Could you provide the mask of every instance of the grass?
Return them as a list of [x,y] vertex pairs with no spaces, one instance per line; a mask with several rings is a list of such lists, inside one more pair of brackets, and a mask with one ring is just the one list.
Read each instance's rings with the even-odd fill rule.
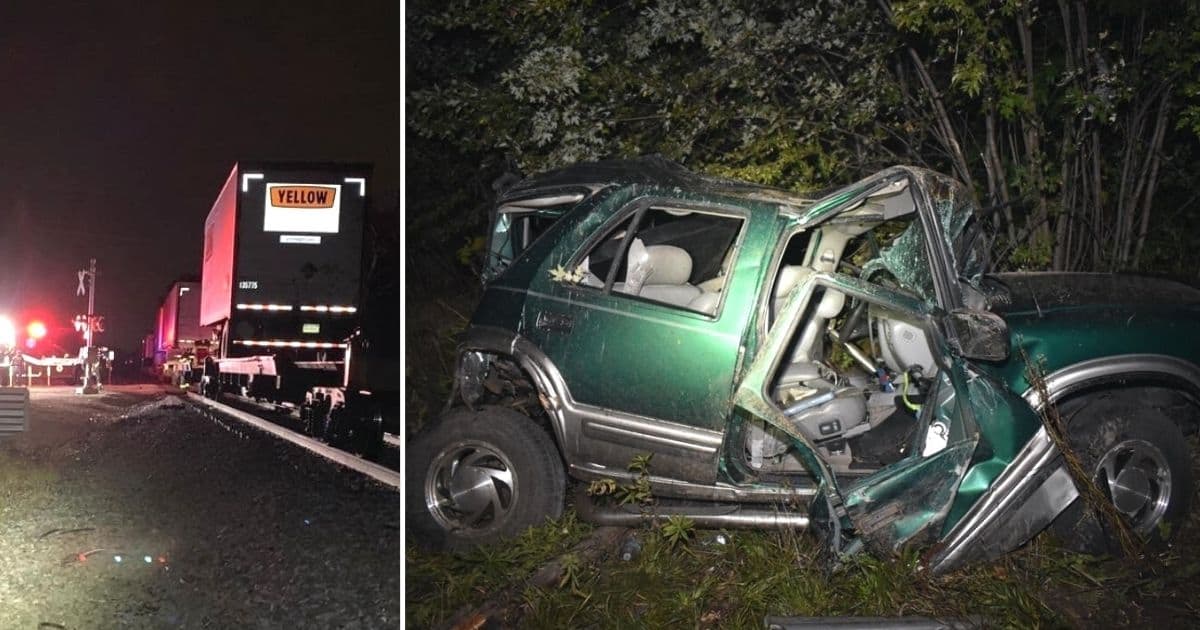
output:
[[699,532],[697,542],[684,547],[668,545],[659,532],[645,531],[643,553],[634,562],[613,561],[586,572],[574,593],[564,589],[541,589],[525,593],[528,612],[521,621],[524,628],[558,628],[564,624],[605,627],[709,627],[761,628],[765,616],[877,616],[922,615],[938,617],[986,616],[995,625],[1017,627],[1061,625],[1064,619],[1044,601],[1045,591],[1029,571],[1015,570],[1012,563],[977,569],[945,579],[931,579],[918,568],[917,555],[910,553],[889,561],[861,555],[840,570],[831,574],[820,560],[816,540],[791,533],[749,532],[724,533],[726,544],[714,544],[715,532]]
[[578,522],[573,511],[568,511],[562,518],[549,521],[542,526],[529,529],[518,539],[502,545],[478,548],[464,553],[440,553],[426,552],[410,545],[406,550],[405,584],[406,622],[409,627],[428,627],[447,620],[466,607],[480,603],[489,596],[511,585],[516,581],[527,579],[538,567],[570,550],[591,532],[591,526]]
[[54,468],[16,457],[0,449],[0,481],[5,482],[0,485],[0,506],[10,505],[20,500],[28,500],[32,497],[47,497],[52,494],[53,484],[59,480],[59,474]]
[[[566,561],[567,571],[559,583],[547,588],[524,588],[516,615],[522,628],[601,627],[696,627],[761,628],[766,616],[924,616],[938,618],[977,618],[989,627],[1017,628],[1140,625],[1157,620],[1169,623],[1200,609],[1200,595],[1191,586],[1200,575],[1200,559],[1185,551],[1196,548],[1195,518],[1178,546],[1147,561],[1132,562],[1071,553],[1045,535],[999,561],[971,566],[945,576],[932,577],[921,566],[915,551],[882,560],[863,553],[831,572],[815,538],[798,532],[734,531],[695,531],[683,541],[656,526],[635,532],[642,549],[631,561],[621,561],[616,549],[595,565]],[[457,611],[481,603],[500,589],[523,582],[541,564],[571,549],[589,530],[569,513],[562,520],[531,530],[514,544],[457,555],[422,553],[411,550],[407,562],[407,621],[411,627],[434,627],[450,619]]]

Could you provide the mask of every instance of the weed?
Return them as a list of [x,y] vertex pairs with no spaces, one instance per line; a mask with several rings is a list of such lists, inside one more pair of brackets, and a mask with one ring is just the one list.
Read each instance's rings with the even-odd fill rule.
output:
[[588,595],[580,590],[580,585],[581,577],[584,573],[584,567],[579,557],[573,553],[568,553],[561,560],[562,572],[562,576],[559,580],[557,585],[560,589],[566,587],[574,594],[586,599]]
[[601,479],[590,482],[586,492],[590,496],[610,496],[616,499],[621,504],[635,504],[647,506],[653,502],[653,497],[649,473],[652,454],[639,454],[633,458],[628,466],[628,470],[637,474],[633,483],[622,485],[610,478]]
[[681,515],[670,515],[661,528],[661,534],[666,541],[669,547],[673,548],[693,538],[695,533],[695,525],[691,518]]
[[[442,553],[424,552],[410,545],[405,559],[407,618],[409,625],[416,627],[428,627],[450,618],[462,608],[485,599],[487,594],[500,590],[527,578],[534,570],[573,547],[591,531],[591,527],[579,522],[573,511],[568,511],[559,520],[549,520],[542,526],[531,528],[515,540],[501,545],[481,547],[462,553]],[[568,574],[568,592],[577,592],[583,573],[583,566],[575,566]]]

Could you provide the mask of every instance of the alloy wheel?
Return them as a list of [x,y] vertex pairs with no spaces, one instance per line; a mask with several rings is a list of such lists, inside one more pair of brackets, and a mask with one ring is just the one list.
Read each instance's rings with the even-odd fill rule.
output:
[[488,443],[469,439],[450,445],[434,458],[425,479],[425,501],[431,515],[446,530],[484,530],[502,520],[512,508],[517,498],[517,482],[512,463],[504,453]]
[[1132,529],[1143,536],[1152,533],[1167,511],[1170,502],[1172,482],[1170,468],[1163,453],[1154,445],[1144,440],[1130,439],[1121,442],[1109,448],[1096,466],[1095,478],[1099,484],[1107,489],[1113,503],[1120,512],[1129,518]]

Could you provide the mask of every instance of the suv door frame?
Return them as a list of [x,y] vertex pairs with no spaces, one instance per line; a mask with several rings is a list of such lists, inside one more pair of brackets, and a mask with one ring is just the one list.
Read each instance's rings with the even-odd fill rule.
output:
[[[632,216],[628,231],[635,238],[645,212],[652,207],[671,207],[724,216],[739,222],[739,232],[727,251],[733,251],[726,274],[727,279],[717,310],[709,314],[613,291],[610,272],[603,288],[561,281],[545,281],[542,290],[530,289],[530,306],[541,319],[548,308],[571,323],[572,331],[557,336],[547,331],[531,331],[526,334],[543,338],[535,341],[561,373],[564,390],[569,382],[575,389],[563,393],[564,451],[571,467],[614,476],[614,471],[623,471],[635,455],[653,453],[652,476],[659,482],[716,483],[719,453],[732,404],[730,397],[740,366],[745,331],[753,320],[751,314],[727,305],[757,294],[761,261],[748,266],[742,253],[749,238],[763,239],[774,225],[775,215],[756,210],[759,204],[735,199],[666,195],[655,189],[648,194],[636,195],[616,209],[584,239],[562,246],[569,256],[553,257],[566,267],[577,267],[584,257]],[[589,364],[589,373],[602,375],[609,392],[621,390],[618,369],[606,370],[605,365],[622,360],[619,344],[630,341],[612,337],[621,327],[606,322],[613,318],[638,320],[639,339],[649,343],[664,343],[690,330],[705,329],[723,339],[720,349],[708,354],[722,358],[722,364],[705,363],[707,373],[675,384],[704,383],[703,390],[676,393],[695,410],[685,417],[664,416],[650,408],[620,407],[602,392],[581,396],[579,386],[591,381],[571,364]],[[618,265],[634,238],[626,238],[613,259]],[[657,323],[667,327],[667,336],[656,335],[650,327]],[[600,342],[587,332],[594,328],[608,339]],[[661,395],[648,402],[661,405]],[[568,337],[582,334],[583,342]],[[694,343],[679,346],[694,350]],[[724,370],[725,377],[712,376]],[[627,400],[641,401],[637,395]]]

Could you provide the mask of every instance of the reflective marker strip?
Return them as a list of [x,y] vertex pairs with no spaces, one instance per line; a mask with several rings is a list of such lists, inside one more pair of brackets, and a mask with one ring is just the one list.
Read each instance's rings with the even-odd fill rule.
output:
[[248,346],[275,347],[310,348],[346,348],[348,344],[327,342],[299,341],[271,340],[267,341],[253,340],[234,340],[233,343]]
[[353,306],[341,306],[311,305],[303,305],[299,307],[301,311],[329,312],[336,313],[356,313],[357,308]]
[[235,306],[239,310],[256,310],[279,311],[292,311],[293,307],[290,305],[268,304],[242,304],[240,303]]
[[263,179],[265,174],[259,173],[243,173],[242,188],[242,192],[247,192],[248,190],[249,180],[256,179]]
[[344,182],[348,184],[352,184],[356,183],[359,184],[360,196],[365,196],[365,185],[366,181],[365,178],[344,178]]

